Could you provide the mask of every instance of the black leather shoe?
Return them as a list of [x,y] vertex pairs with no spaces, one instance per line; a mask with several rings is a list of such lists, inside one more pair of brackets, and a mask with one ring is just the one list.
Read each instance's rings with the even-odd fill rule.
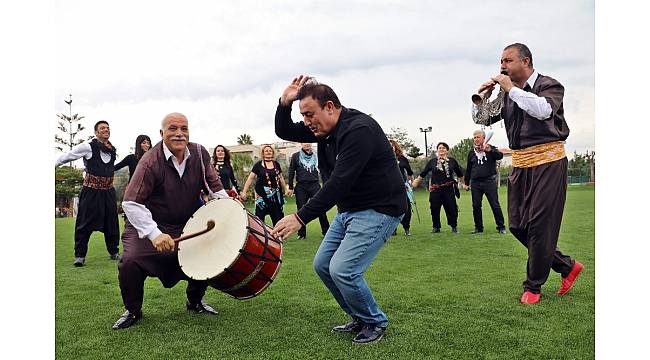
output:
[[111,254],[109,257],[109,259],[119,261],[121,259],[121,255],[120,257],[119,253],[114,253],[116,254]]
[[405,229],[404,228],[405,234],[405,236],[411,236],[411,233],[409,228]]
[[127,328],[131,326],[135,323],[142,317],[142,313],[141,312],[135,313],[133,313],[128,310],[127,309],[115,323],[112,327],[115,330],[123,329]]
[[456,227],[452,227],[451,232],[457,234],[459,233]]
[[382,338],[386,330],[386,327],[381,327],[374,324],[365,324],[361,330],[353,339],[353,343],[358,344],[366,344],[378,341]]
[[440,233],[440,228],[433,228],[432,231],[432,233]]
[[505,229],[499,229],[498,232],[500,234],[505,234],[507,233]]
[[482,229],[478,229],[476,228],[470,233],[473,234],[483,233],[483,230]]
[[84,266],[85,262],[85,257],[76,257],[73,263],[73,265],[77,267],[81,267]]
[[203,313],[213,315],[217,315],[218,313],[214,308],[207,304],[202,300],[198,303],[192,304],[188,301],[186,304],[187,310],[192,311],[198,313]]
[[332,328],[332,332],[353,332],[357,333],[362,330],[363,324],[363,323],[357,319],[353,319],[353,320],[345,324],[336,326]]

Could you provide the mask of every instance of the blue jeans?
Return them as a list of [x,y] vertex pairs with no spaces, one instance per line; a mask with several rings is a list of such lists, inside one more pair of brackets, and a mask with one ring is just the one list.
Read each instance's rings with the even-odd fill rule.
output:
[[343,310],[351,316],[369,324],[375,324],[379,326],[387,326],[388,322],[386,315],[378,306],[365,280],[363,275],[387,240],[395,230],[402,216],[395,217],[377,212],[370,209],[361,211],[337,213],[314,258],[314,269],[327,287]]

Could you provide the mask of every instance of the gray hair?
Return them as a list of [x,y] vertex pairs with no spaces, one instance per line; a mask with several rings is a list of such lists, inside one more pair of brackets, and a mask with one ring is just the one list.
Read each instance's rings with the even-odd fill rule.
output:
[[478,129],[474,131],[473,134],[473,135],[480,134],[484,137],[486,136],[485,132],[481,129]]
[[177,112],[173,112],[173,113],[168,114],[162,119],[161,124],[161,130],[164,130],[165,126],[167,120],[171,118],[184,118],[187,122],[187,120],[186,116],[182,114]]

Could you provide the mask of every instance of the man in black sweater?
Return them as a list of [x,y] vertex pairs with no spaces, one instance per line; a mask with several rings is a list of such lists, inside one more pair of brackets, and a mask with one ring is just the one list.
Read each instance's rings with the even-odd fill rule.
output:
[[504,156],[499,150],[485,143],[485,132],[482,130],[477,130],[473,132],[474,147],[468,154],[464,187],[467,191],[471,183],[472,202],[474,223],[474,234],[482,233],[484,229],[482,218],[482,199],[484,194],[487,198],[495,219],[497,231],[501,234],[506,234],[503,214],[498,199],[498,190],[496,178],[497,174],[496,169],[496,161],[501,160]]
[[[290,162],[288,178],[288,186],[291,192],[295,195],[297,207],[299,211],[321,188],[319,181],[318,160],[318,156],[312,152],[312,143],[301,143],[302,149],[292,155]],[[326,212],[318,216],[321,228],[322,234],[325,235],[329,227],[329,223]],[[302,226],[298,231],[298,238],[303,241],[306,237],[306,226]],[[293,186],[294,176],[296,181],[296,187]]]
[[[396,158],[385,134],[377,122],[369,116],[356,110],[343,107],[333,90],[328,86],[301,75],[293,80],[283,93],[280,99],[275,118],[276,134],[282,139],[299,142],[317,142],[320,173],[328,179],[321,190],[303,207],[296,213],[285,217],[276,224],[273,234],[285,238],[305,224],[337,204],[338,211],[314,258],[314,269],[332,294],[342,309],[352,317],[352,322],[334,327],[332,331],[357,333],[352,342],[361,344],[375,342],[382,338],[388,323],[386,315],[377,305],[363,275],[396,227],[407,208],[405,188],[396,163]],[[304,122],[294,123],[291,119],[291,104],[298,99]]]

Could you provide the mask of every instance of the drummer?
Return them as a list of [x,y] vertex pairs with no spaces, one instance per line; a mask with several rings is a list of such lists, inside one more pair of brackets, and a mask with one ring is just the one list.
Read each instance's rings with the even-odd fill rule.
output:
[[157,277],[165,288],[171,288],[181,280],[188,281],[186,309],[193,312],[214,315],[218,312],[202,300],[208,285],[206,281],[200,281],[189,279],[180,268],[177,254],[174,250],[174,238],[179,237],[186,222],[201,205],[200,197],[202,192],[208,194],[210,198],[228,198],[215,169],[211,166],[209,153],[202,145],[189,142],[189,130],[187,117],[179,113],[170,113],[162,120],[160,133],[162,140],[143,156],[126,189],[122,205],[127,218],[122,238],[124,250],[122,258],[118,265],[120,289],[124,305],[126,310],[114,324],[113,330],[128,328],[141,318],[145,278],[150,277]]

